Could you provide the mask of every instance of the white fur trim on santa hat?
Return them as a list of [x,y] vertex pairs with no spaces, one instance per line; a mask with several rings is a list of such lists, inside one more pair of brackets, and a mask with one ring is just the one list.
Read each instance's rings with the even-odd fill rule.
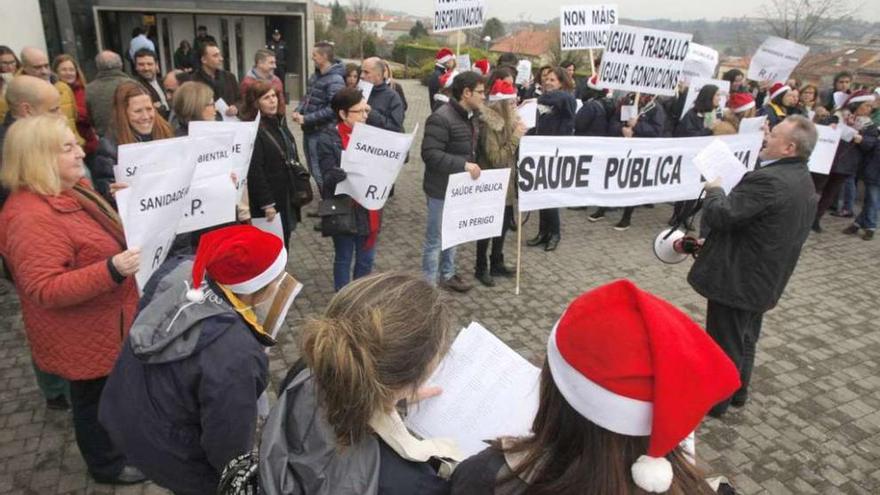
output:
[[757,106],[754,100],[747,102],[746,104],[739,107],[734,108],[731,110],[735,113],[741,113],[746,111]]
[[645,455],[641,455],[631,467],[631,473],[635,484],[644,490],[650,493],[664,493],[670,489],[673,478],[673,472],[671,464],[665,457],[652,457]]
[[449,97],[440,93],[436,93],[433,97],[435,101],[437,101],[445,103],[449,101]]
[[791,87],[787,85],[783,85],[775,91],[771,92],[770,97],[771,100],[775,98],[781,94],[788,91],[791,91]]
[[517,98],[517,94],[509,94],[500,93],[496,94],[490,94],[488,98],[489,101],[496,101],[509,99],[513,99]]
[[278,256],[272,264],[260,274],[249,280],[237,284],[225,285],[232,293],[248,295],[256,292],[267,285],[280,275],[286,269],[287,263],[287,251],[283,246]]
[[847,105],[856,103],[871,102],[875,99],[875,95],[870,93],[863,95],[849,98],[846,102]]
[[554,383],[570,405],[584,417],[604,428],[617,433],[632,436],[649,436],[652,430],[653,408],[652,403],[623,396],[606,389],[589,379],[569,364],[562,356],[556,344],[557,323],[554,327],[548,342],[547,358]]

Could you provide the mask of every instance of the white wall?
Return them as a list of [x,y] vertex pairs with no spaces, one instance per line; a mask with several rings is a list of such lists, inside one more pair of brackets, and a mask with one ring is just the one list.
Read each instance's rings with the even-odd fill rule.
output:
[[0,44],[5,44],[18,54],[25,46],[32,46],[46,51],[46,43],[38,1],[34,0],[23,1],[0,0],[0,40]]

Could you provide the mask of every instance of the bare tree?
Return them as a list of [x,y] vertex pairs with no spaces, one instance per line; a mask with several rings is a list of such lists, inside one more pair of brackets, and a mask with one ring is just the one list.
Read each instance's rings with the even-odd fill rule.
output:
[[353,24],[354,23],[358,41],[359,57],[362,61],[364,58],[364,41],[366,37],[366,24],[373,15],[374,17],[375,11],[372,0],[351,0],[351,5],[350,10]]
[[807,44],[814,38],[823,34],[831,27],[850,17],[859,7],[852,5],[849,0],[774,0],[765,4],[763,11],[766,23],[774,35],[800,43]]

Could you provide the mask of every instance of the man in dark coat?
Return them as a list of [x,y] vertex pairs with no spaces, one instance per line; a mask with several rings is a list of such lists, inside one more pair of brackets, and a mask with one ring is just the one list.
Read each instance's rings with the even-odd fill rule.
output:
[[196,258],[175,258],[167,261],[146,285],[140,310],[102,394],[98,417],[128,461],[158,484],[178,494],[215,494],[222,470],[230,460],[253,449],[259,398],[268,384],[268,358],[264,348],[275,342],[262,326],[267,320],[267,311],[276,301],[279,283],[285,275],[287,252],[280,238],[251,226],[237,225],[202,234]]
[[427,197],[428,215],[422,262],[422,270],[427,280],[434,285],[438,282],[438,270],[442,287],[461,292],[467,292],[472,287],[457,275],[455,269],[455,247],[441,251],[442,213],[449,175],[467,171],[476,180],[480,174],[480,168],[476,161],[478,138],[477,112],[482,104],[485,94],[485,80],[477,73],[469,71],[456,76],[452,84],[452,98],[433,113],[426,121],[421,153],[425,166],[423,189]]
[[276,66],[274,72],[277,77],[282,81],[282,87],[285,83],[285,79],[287,70],[287,48],[286,43],[282,38],[282,34],[278,29],[274,29],[271,39],[266,43],[266,48],[274,52],[276,62]]
[[309,79],[306,92],[292,116],[292,120],[302,126],[305,154],[310,171],[320,190],[323,183],[321,172],[318,162],[317,147],[318,136],[323,128],[328,125],[336,122],[336,118],[330,106],[330,102],[335,94],[345,86],[345,69],[342,63],[335,58],[334,48],[332,44],[325,42],[315,43],[311,56],[315,66],[315,72]]
[[203,83],[212,88],[215,102],[222,98],[227,105],[226,116],[234,116],[238,114],[238,103],[240,96],[238,81],[235,75],[223,69],[224,58],[218,46],[213,41],[205,41],[200,43],[201,49],[200,55],[201,65],[200,69],[193,73],[191,80]]
[[803,116],[789,116],[768,134],[760,156],[762,163],[760,168],[745,175],[742,180],[729,194],[725,194],[718,179],[705,184],[706,196],[703,205],[703,219],[711,230],[688,275],[688,281],[697,292],[708,299],[706,326],[708,332],[737,366],[740,372],[742,386],[732,397],[716,405],[709,413],[717,418],[723,415],[730,405],[741,407],[745,404],[764,312],[776,305],[798,261],[802,246],[808,236],[816,207],[813,184],[806,164],[817,141],[817,132],[814,125]]
[[456,65],[456,61],[455,56],[449,48],[444,47],[439,50],[435,57],[435,68],[428,81],[429,99],[429,103],[433,112],[444,103],[441,101],[435,100],[434,96],[441,90],[440,77],[447,72],[453,70]]
[[363,61],[361,68],[361,79],[374,85],[368,99],[368,104],[371,110],[367,118],[367,124],[394,132],[402,132],[404,119],[404,105],[398,93],[387,84],[384,75],[384,64],[381,58],[371,57]]

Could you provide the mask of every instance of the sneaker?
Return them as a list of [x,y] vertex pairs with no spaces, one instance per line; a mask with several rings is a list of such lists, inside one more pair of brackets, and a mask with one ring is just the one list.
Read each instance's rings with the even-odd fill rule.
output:
[[835,217],[850,218],[854,217],[854,212],[850,210],[843,209],[839,210],[830,212],[830,215]]
[[859,225],[853,224],[849,226],[842,230],[842,233],[848,235],[853,235],[857,234],[860,229]]
[[468,284],[457,275],[454,275],[448,279],[447,279],[442,282],[442,287],[449,290],[462,293],[469,291],[472,287],[472,285]]
[[598,210],[592,214],[588,216],[588,221],[592,222],[596,222],[604,219],[605,215],[604,211]]
[[629,229],[630,227],[630,221],[625,219],[622,219],[614,226],[614,230],[619,231],[625,231]]
[[70,410],[70,405],[67,399],[64,395],[60,395],[60,396],[46,400],[46,405],[47,409],[61,411]]
[[874,230],[866,230],[863,235],[862,238],[863,240],[868,241],[872,240],[874,237]]
[[112,478],[92,474],[92,478],[97,482],[102,484],[119,485],[129,485],[141,483],[147,481],[147,477],[138,469],[132,466],[124,466],[121,472],[116,476]]

